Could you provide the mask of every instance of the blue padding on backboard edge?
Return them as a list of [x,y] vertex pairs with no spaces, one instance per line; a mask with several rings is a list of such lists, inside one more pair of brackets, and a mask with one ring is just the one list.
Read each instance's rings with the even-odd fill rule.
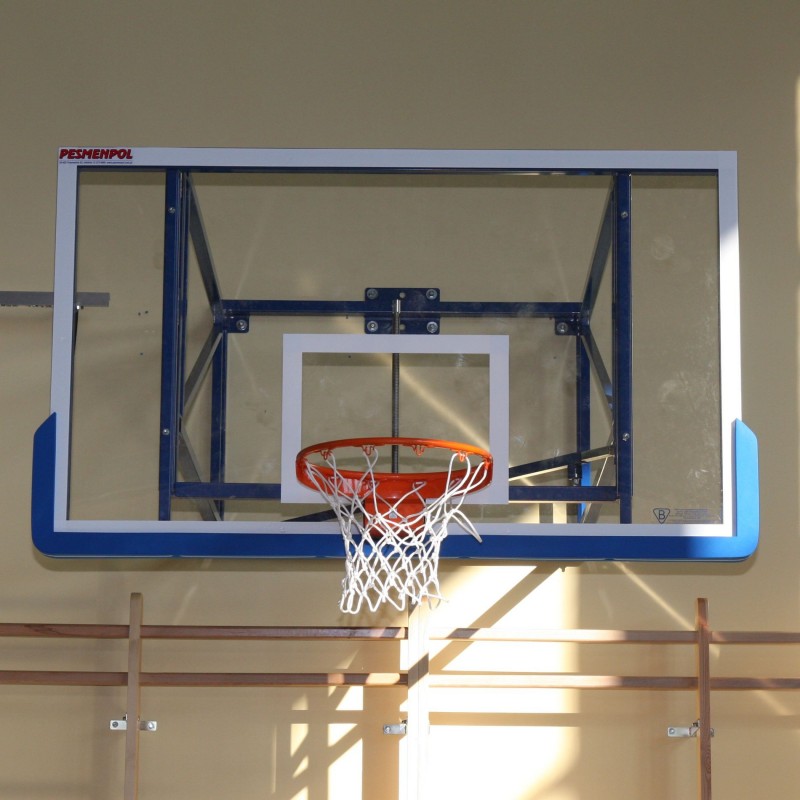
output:
[[142,558],[196,557],[243,558],[280,558],[343,557],[342,536],[338,534],[270,535],[223,533],[177,533],[167,532],[151,533],[54,531],[55,493],[55,451],[56,415],[52,414],[38,429],[34,436],[32,488],[32,536],[34,545],[42,554],[53,557]]
[[746,558],[754,553],[758,544],[760,528],[760,492],[757,436],[740,420],[735,420],[734,428],[735,532],[743,553],[741,558]]
[[632,536],[628,537],[572,536],[484,536],[480,545],[469,537],[449,537],[443,541],[441,557],[566,561],[594,561],[599,560],[634,561],[741,561],[751,556],[757,548],[760,522],[758,448],[756,435],[740,420],[735,420],[732,431],[734,460],[734,519],[732,536]]
[[[564,562],[598,560],[643,561],[734,561],[746,559],[756,550],[759,536],[759,491],[757,438],[749,428],[737,419],[734,425],[734,536],[514,536],[485,535],[481,545],[469,536],[451,536],[443,541],[442,558],[497,559],[537,561],[552,560]],[[276,558],[344,557],[340,534],[265,534],[160,532],[152,533],[54,531],[55,487],[55,447],[56,415],[52,414],[37,430],[34,439],[32,494],[32,533],[34,546],[45,555],[56,557],[97,557],[101,558],[166,557]]]

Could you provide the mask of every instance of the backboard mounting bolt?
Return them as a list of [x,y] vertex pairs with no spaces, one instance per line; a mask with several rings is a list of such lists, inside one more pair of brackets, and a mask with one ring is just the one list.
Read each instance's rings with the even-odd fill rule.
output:
[[246,319],[238,319],[235,324],[236,330],[240,332],[246,332],[248,329],[248,323]]
[[436,289],[432,288],[426,291],[426,298],[429,300],[433,300],[437,299],[438,295],[438,291]]
[[431,334],[436,334],[439,330],[439,324],[434,321],[429,321],[426,326],[426,330]]
[[374,320],[369,320],[366,325],[367,332],[373,333],[377,331],[379,327],[378,322]]
[[368,300],[373,300],[377,299],[379,293],[377,289],[373,288],[368,288],[366,291],[366,296]]
[[621,216],[622,219],[626,219],[629,217],[629,213],[626,211],[622,211],[620,216]]
[[627,442],[629,441],[631,437],[630,433],[626,432],[622,434],[622,441]]
[[567,322],[561,321],[556,324],[556,333],[559,335],[566,335],[569,331],[569,326]]
[[163,436],[166,436],[170,435],[170,429],[168,428],[163,428],[161,432]]

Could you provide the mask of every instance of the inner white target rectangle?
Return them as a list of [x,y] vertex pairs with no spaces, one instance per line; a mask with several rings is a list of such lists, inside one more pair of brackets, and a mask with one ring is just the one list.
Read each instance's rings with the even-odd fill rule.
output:
[[[445,391],[436,410],[429,408],[431,414],[458,416],[453,427],[467,432],[473,423],[488,433],[488,447],[494,459],[494,480],[484,488],[469,496],[465,502],[488,504],[508,504],[509,380],[509,341],[506,335],[437,335],[283,334],[283,353],[281,471],[281,502],[286,503],[321,503],[320,496],[300,483],[296,476],[295,460],[298,452],[317,441],[304,441],[304,407],[316,416],[329,412],[329,430],[336,432],[325,439],[375,435],[365,422],[364,430],[343,432],[338,422],[348,416],[366,420],[376,403],[386,406],[391,396],[391,385],[385,382],[377,390],[380,401],[371,396],[372,380],[359,384],[360,407],[349,398],[337,396],[336,390],[320,380],[314,356],[320,354],[338,354],[348,359],[348,366],[359,362],[359,356],[383,356],[382,363],[390,366],[392,353],[400,354],[400,383],[413,381],[414,356],[450,356],[438,366],[435,358],[430,360],[428,391],[422,390],[428,398],[436,397],[436,389],[450,388],[454,375],[449,366],[468,364],[486,365],[475,382],[482,385],[487,402],[473,404],[469,411],[477,417],[469,420],[464,411],[450,404]],[[430,438],[423,429],[416,430],[413,418],[401,432],[403,436]],[[487,443],[469,440],[469,435],[441,437],[483,446]],[[327,362],[328,371],[336,369],[336,358]],[[308,402],[313,394],[319,402]]]

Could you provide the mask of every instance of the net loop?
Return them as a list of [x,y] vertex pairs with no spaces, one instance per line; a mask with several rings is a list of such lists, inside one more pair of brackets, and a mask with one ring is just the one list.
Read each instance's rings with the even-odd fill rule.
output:
[[[438,566],[441,544],[448,533],[448,526],[454,523],[480,541],[480,537],[471,521],[461,509],[466,495],[488,485],[492,476],[492,457],[486,450],[470,445],[443,441],[386,437],[382,438],[341,440],[305,448],[297,456],[297,475],[299,480],[322,495],[335,513],[341,530],[345,551],[345,573],[340,608],[345,613],[357,614],[365,603],[374,612],[385,602],[402,611],[409,604],[442,599],[438,576]],[[430,449],[450,451],[445,469],[433,472],[391,473],[376,471],[381,447],[407,447],[418,456]],[[357,469],[339,467],[336,452],[354,447],[363,454],[363,464]]]

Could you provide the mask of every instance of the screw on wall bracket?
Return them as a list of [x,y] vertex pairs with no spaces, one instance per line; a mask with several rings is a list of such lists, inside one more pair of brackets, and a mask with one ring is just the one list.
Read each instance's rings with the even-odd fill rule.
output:
[[[122,719],[116,720],[111,720],[109,726],[111,730],[118,731],[123,731],[127,730],[127,715],[124,715]],[[155,721],[150,721],[140,720],[138,724],[139,730],[147,732],[156,732],[158,723]]]

